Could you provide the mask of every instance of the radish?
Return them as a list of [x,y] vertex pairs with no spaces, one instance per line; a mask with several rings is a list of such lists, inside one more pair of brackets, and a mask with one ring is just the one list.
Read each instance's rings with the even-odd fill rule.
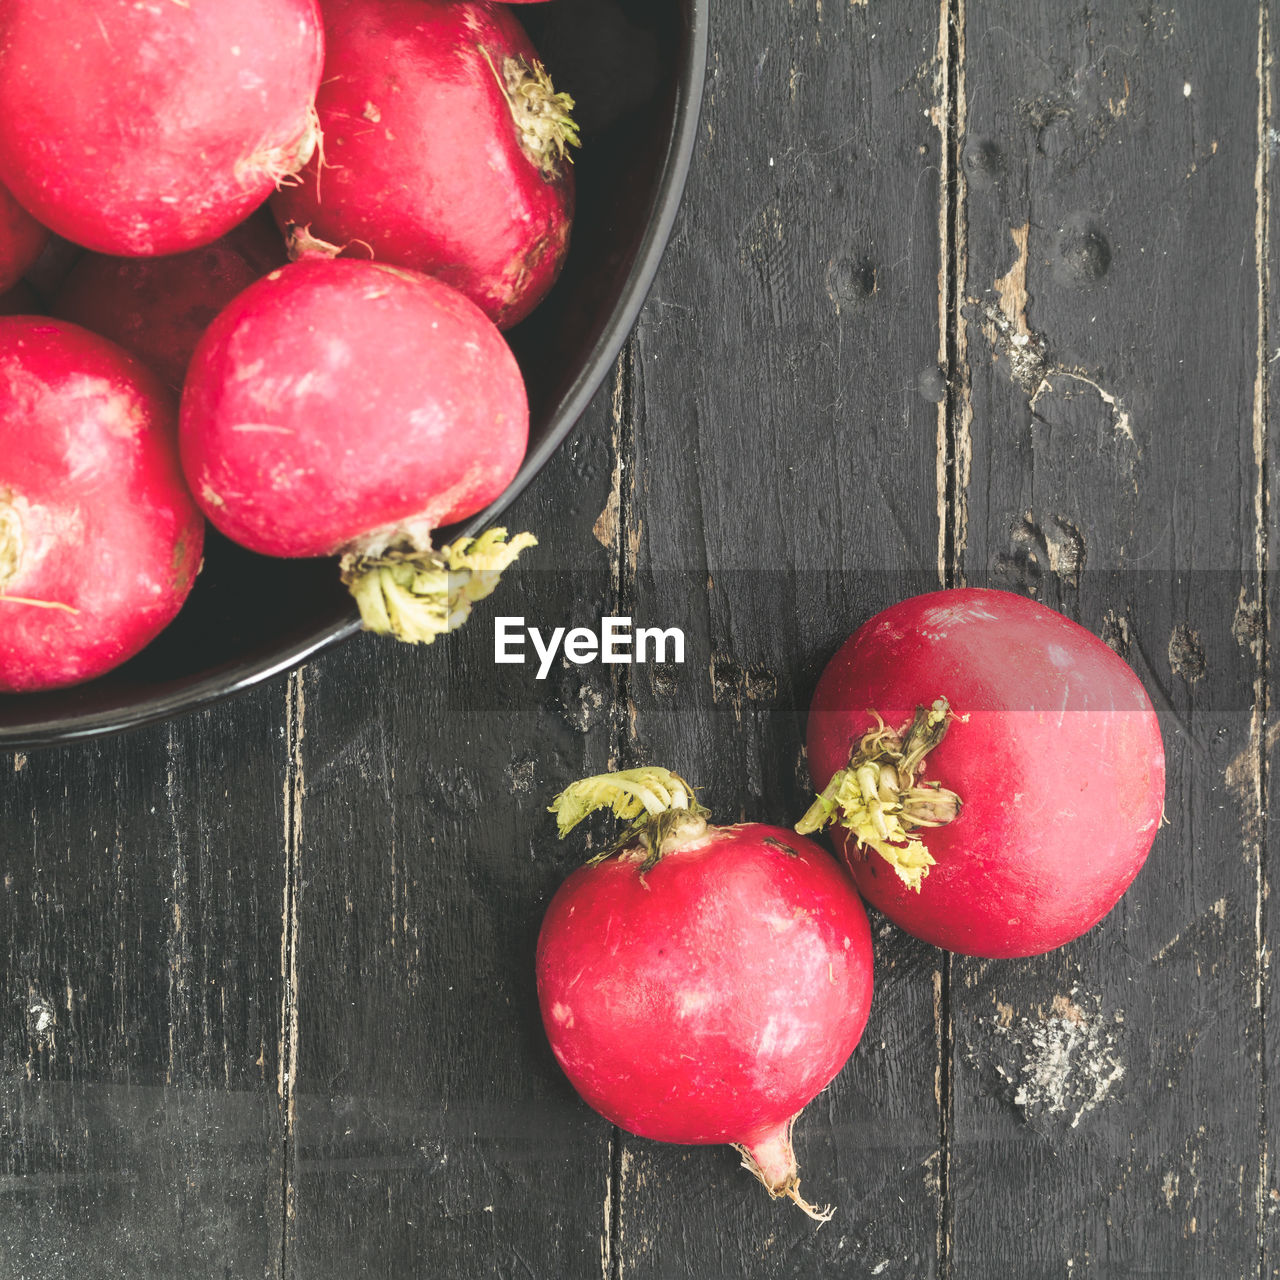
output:
[[552,286],[567,250],[574,192],[567,148],[577,143],[569,96],[556,93],[518,20],[500,5],[439,0],[333,0],[325,5],[328,54],[317,107],[325,138],[324,154],[313,159],[299,183],[278,191],[271,204],[281,225],[308,228],[311,237],[380,260],[429,272],[464,292],[504,329],[527,315]]
[[501,529],[433,551],[430,531],[480,511],[499,495],[519,468],[527,444],[528,408],[520,368],[499,332],[472,303],[447,285],[415,272],[375,263],[343,259],[302,261],[272,272],[239,295],[208,328],[192,359],[181,405],[182,461],[196,499],[221,532],[254,552],[285,557],[341,555],[343,578],[357,599],[367,628],[426,643],[463,622],[472,602],[490,593],[500,572],[535,540],[527,533],[507,542]]
[[116,0],[7,0],[0,7],[0,176],[29,212],[67,239],[103,253],[139,256],[177,252],[211,242],[239,222],[309,159],[317,144],[314,103],[323,61],[323,25],[316,0],[164,0],[163,4]]
[[90,253],[82,256],[54,296],[50,313],[111,339],[142,360],[169,385],[180,392],[189,361],[200,336],[225,305],[257,278],[288,261],[284,244],[272,220],[263,212],[208,246],[182,254],[153,258],[120,258]]
[[1109,912],[1143,866],[1162,816],[1164,753],[1157,719],[1140,681],[1120,657],[1087,630],[1039,603],[999,590],[959,589],[909,598],[869,620],[836,653],[818,681],[809,716],[808,755],[815,784],[823,792],[796,829],[809,834],[829,823],[864,898],[907,932],[949,950],[991,958],[1037,955],[1077,938]]
[[177,455],[174,400],[153,375],[115,345],[76,326],[55,320],[0,317],[0,690],[10,692],[52,688],[94,678],[138,652],[174,617],[190,590],[201,560],[203,522],[183,482]]
[[664,769],[644,768],[590,778],[567,788],[553,804],[562,837],[591,811],[605,807],[633,823],[613,847],[570,875],[556,894],[543,921],[537,948],[537,986],[544,1025],[556,1058],[583,1099],[608,1120],[640,1136],[678,1143],[732,1143],[774,1197],[787,1196],[813,1215],[827,1218],[802,1199],[790,1131],[797,1115],[838,1073],[858,1043],[867,1020],[872,992],[872,950],[867,916],[847,877],[824,850],[782,828],[753,823],[714,828],[686,782]]
[[38,258],[49,238],[49,232],[25,210],[5,187],[0,186],[0,295],[17,283],[24,273]]

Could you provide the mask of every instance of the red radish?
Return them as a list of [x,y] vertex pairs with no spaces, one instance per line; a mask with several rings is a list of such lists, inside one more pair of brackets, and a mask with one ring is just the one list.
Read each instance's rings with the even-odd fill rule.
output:
[[0,295],[18,282],[24,273],[38,258],[49,238],[49,232],[25,210],[5,187],[0,186]]
[[807,833],[833,821],[835,837],[863,896],[904,930],[952,951],[993,958],[1040,954],[1083,934],[1111,909],[1144,864],[1162,814],[1165,760],[1157,719],[1140,681],[1120,657],[1088,631],[1043,605],[1003,591],[962,589],[917,596],[887,609],[860,628],[831,660],[817,685],[809,715],[808,752],[813,779],[823,793],[796,829]]
[[474,305],[447,285],[410,270],[355,260],[311,260],[278,269],[245,290],[216,319],[197,347],[184,390],[181,419],[182,462],[196,498],[214,524],[231,539],[259,553],[288,557],[338,555],[368,627],[415,641],[429,641],[465,618],[470,602],[490,593],[501,570],[535,540],[525,534],[505,544],[501,530],[433,552],[430,531],[480,511],[499,495],[518,470],[527,444],[528,408],[520,370],[502,336]]
[[110,339],[138,357],[175,390],[181,390],[189,360],[202,333],[226,304],[256,279],[287,261],[284,244],[272,220],[263,212],[208,246],[182,254],[153,258],[120,258],[90,253],[82,256],[54,296],[50,312]]
[[315,0],[166,0],[162,4],[118,0],[9,0],[0,7],[0,178],[28,210],[60,235],[102,253],[137,256],[173,253],[211,242],[260,206],[280,180],[302,168],[317,145],[314,105],[323,59],[322,20]]
[[204,524],[184,484],[178,462],[174,400],[153,375],[118,347],[76,326],[55,320],[0,317],[0,690],[11,692],[51,688],[95,678],[138,652],[175,616],[190,590],[201,560]]
[[577,142],[568,95],[556,94],[519,22],[500,5],[439,0],[333,0],[325,5],[328,54],[317,106],[326,145],[295,185],[280,190],[271,203],[281,225],[308,228],[312,237],[380,260],[428,272],[460,289],[504,329],[526,316],[554,283],[567,249],[574,189],[566,149]]
[[646,768],[591,778],[568,787],[554,802],[562,836],[595,808],[610,807],[619,817],[637,819],[614,848],[573,873],[558,890],[545,916],[537,947],[537,983],[543,1020],[554,1054],[582,1098],[610,1121],[638,1135],[674,1143],[734,1144],[772,1195],[788,1197],[819,1217],[800,1197],[791,1133],[796,1116],[836,1075],[851,1055],[866,1025],[872,993],[872,950],[867,916],[846,875],[824,850],[782,828],[752,823],[714,828],[686,782],[664,769]]

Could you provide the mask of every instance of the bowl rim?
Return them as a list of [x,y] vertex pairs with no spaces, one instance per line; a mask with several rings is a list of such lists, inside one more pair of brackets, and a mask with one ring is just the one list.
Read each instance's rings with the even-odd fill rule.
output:
[[[687,0],[687,33],[677,80],[673,125],[660,169],[653,210],[610,320],[596,340],[580,372],[563,396],[545,436],[529,451],[512,482],[494,503],[456,528],[459,535],[475,535],[509,507],[551,459],[575,427],[631,333],[657,273],[679,211],[699,130],[708,50],[710,0]],[[354,616],[324,625],[272,653],[225,670],[212,672],[170,693],[150,696],[128,706],[67,716],[54,721],[27,721],[0,727],[0,749],[21,750],[95,739],[203,709],[296,668],[314,654],[361,631],[359,619]]]

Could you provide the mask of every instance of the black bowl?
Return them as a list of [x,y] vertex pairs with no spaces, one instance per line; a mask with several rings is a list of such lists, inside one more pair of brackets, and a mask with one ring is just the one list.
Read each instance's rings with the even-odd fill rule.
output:
[[[476,532],[495,521],[562,444],[611,368],[640,310],[673,226],[696,137],[705,65],[709,0],[555,0],[519,9],[556,83],[576,98],[584,145],[576,162],[577,206],[571,248],[561,279],[532,317],[507,335],[526,375],[531,409],[530,447],[522,468],[497,503],[441,538]],[[210,532],[204,569],[181,615],[143,653],[101,679],[61,691],[0,696],[0,746],[13,750],[107,734],[206,705],[291,668],[321,648],[351,635],[360,627],[350,598],[340,585],[333,560],[283,561],[258,557]]]

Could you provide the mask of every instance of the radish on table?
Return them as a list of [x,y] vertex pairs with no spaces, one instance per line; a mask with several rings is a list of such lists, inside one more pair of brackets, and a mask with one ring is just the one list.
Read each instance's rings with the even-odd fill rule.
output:
[[872,951],[867,915],[846,874],[823,849],[783,828],[751,823],[716,828],[688,783],[663,768],[642,768],[590,778],[569,786],[553,803],[562,837],[589,813],[604,807],[633,822],[612,848],[569,876],[556,894],[542,923],[537,952],[537,984],[543,1020],[554,1053],[581,1097],[604,1117],[635,1134],[668,1142],[735,1145],[773,1196],[787,1196],[813,1215],[825,1217],[802,1199],[790,1132],[797,1115],[838,1073],[856,1047],[867,1020],[872,993]]
[[0,178],[33,216],[67,239],[102,253],[139,256],[173,253],[211,242],[246,217],[280,182],[303,166],[317,146],[314,100],[323,61],[323,24],[316,0],[165,0],[161,4],[118,0],[6,0],[0,11]]
[[338,556],[367,628],[426,643],[465,620],[472,602],[490,594],[501,571],[536,540],[524,533],[508,542],[500,529],[434,551],[431,532],[480,511],[501,494],[524,459],[529,410],[520,369],[503,337],[478,308],[446,284],[413,271],[365,261],[323,258],[287,265],[248,287],[217,317],[197,346],[184,387],[181,415],[181,457],[192,491],[214,526],[253,552],[282,557]]
[[502,5],[454,0],[330,0],[325,6],[327,58],[317,106],[326,144],[294,185],[283,187],[271,201],[282,227],[306,228],[308,237],[382,261],[430,272],[467,294],[502,329],[525,317],[553,285],[567,250],[573,202],[569,148],[577,143],[569,96],[556,93],[521,25]]
[[1039,954],[1065,944],[1098,922],[1125,892],[1147,857],[1163,812],[1164,756],[1158,721],[1140,681],[1120,657],[1090,632],[1039,603],[1000,590],[958,589],[917,596],[889,608],[863,625],[832,658],[815,689],[809,716],[808,757],[820,796],[796,828],[808,834],[829,824],[864,898],[907,932],[952,951],[992,958]]
[[201,560],[204,523],[185,486],[177,459],[175,404],[157,378],[117,346],[72,324],[29,317],[0,317],[0,690],[11,692],[52,688],[97,677],[138,652],[175,616],[191,588]]

